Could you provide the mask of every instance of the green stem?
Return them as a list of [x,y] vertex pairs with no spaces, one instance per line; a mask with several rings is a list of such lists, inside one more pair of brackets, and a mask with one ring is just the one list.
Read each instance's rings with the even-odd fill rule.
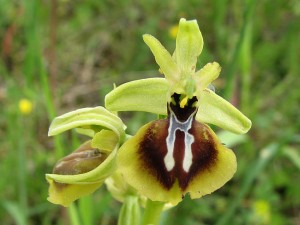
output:
[[24,144],[23,133],[24,129],[23,131],[24,126],[22,118],[18,118],[19,120],[18,128],[16,133],[17,135],[18,145],[17,150],[18,148],[18,179],[19,197],[19,201],[21,209],[23,213],[24,224],[27,224],[27,207],[28,209],[27,202],[27,191],[26,180],[27,176],[26,163],[26,153]]
[[140,211],[139,200],[138,196],[132,195],[127,195],[124,202],[119,215],[118,221],[118,225],[139,225],[140,223]]
[[80,225],[81,223],[79,217],[78,211],[76,206],[73,202],[73,205],[72,203],[68,209],[69,216],[71,224],[72,225]]
[[163,202],[152,201],[149,199],[148,198],[146,205],[145,211],[142,220],[142,225],[150,225],[148,224],[154,225],[158,225],[160,220],[160,217],[164,204]]

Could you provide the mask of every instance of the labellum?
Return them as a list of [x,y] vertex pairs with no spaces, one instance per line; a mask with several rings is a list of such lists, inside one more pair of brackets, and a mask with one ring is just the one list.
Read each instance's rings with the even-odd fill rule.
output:
[[164,120],[159,120],[153,123],[148,129],[144,138],[140,143],[139,150],[140,157],[145,161],[145,169],[149,170],[150,173],[157,177],[160,182],[166,189],[170,189],[178,178],[179,185],[182,191],[186,189],[189,182],[197,173],[201,173],[204,169],[209,169],[209,167],[213,166],[217,152],[214,145],[214,141],[205,125],[200,123],[195,120],[197,109],[195,105],[197,101],[196,97],[189,99],[186,105],[182,109],[180,106],[180,95],[175,93],[172,97],[172,101],[168,106],[168,118]]
[[[89,141],[80,146],[80,147],[73,152],[67,156],[59,160],[56,164],[53,169],[53,174],[68,175],[74,175],[86,173],[94,169],[100,165],[107,157],[107,154],[100,152],[100,150],[96,148],[92,148],[91,146],[91,142]],[[69,184],[59,183],[55,181],[53,182],[55,183],[57,188],[61,188],[66,186]]]
[[171,100],[168,104],[168,118],[154,121],[141,128],[136,135],[122,146],[119,153],[118,159],[120,171],[123,175],[126,181],[147,197],[155,201],[165,201],[177,204],[185,194],[189,192],[192,198],[197,198],[210,193],[223,185],[232,177],[236,169],[236,163],[234,154],[219,142],[216,136],[208,126],[195,120],[197,110],[198,100],[195,96],[189,99],[183,95],[175,93],[171,96]]

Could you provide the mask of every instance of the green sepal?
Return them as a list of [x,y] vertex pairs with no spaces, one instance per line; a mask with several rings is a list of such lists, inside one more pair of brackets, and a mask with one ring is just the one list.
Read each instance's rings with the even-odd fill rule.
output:
[[48,135],[51,136],[56,135],[70,129],[77,128],[82,128],[91,129],[97,131],[99,131],[104,128],[111,130],[117,134],[121,141],[125,136],[125,126],[120,118],[114,114],[110,112],[103,107],[99,107],[92,108],[84,108],[80,109],[67,113],[55,118],[52,122],[49,129]]
[[246,133],[250,129],[252,124],[250,120],[236,108],[230,103],[210,90],[206,89],[202,92],[199,107],[196,117],[198,121],[205,123],[213,124],[226,130],[236,133],[241,134]]
[[116,88],[107,94],[105,98],[105,106],[108,110],[113,111],[142,111],[149,112],[157,114],[167,114],[167,100],[168,84],[165,78],[150,78],[148,79],[144,79],[132,81],[121,85]]
[[160,69],[171,84],[172,85],[176,84],[179,80],[179,70],[174,60],[170,54],[164,47],[156,38],[151,35],[147,34],[146,34],[142,36],[145,43],[146,43],[152,52],[155,58],[155,60],[160,67]]
[[180,19],[178,32],[176,40],[176,56],[175,54],[176,62],[177,64],[180,69],[180,71],[184,71],[185,73],[189,73],[193,74],[195,70],[198,56],[199,56],[202,50],[203,46],[203,39],[199,28],[196,20],[193,20],[187,21],[184,18]]

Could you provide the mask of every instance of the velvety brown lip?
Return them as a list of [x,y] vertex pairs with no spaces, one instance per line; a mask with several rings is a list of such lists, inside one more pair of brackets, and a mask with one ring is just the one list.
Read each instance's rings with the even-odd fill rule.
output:
[[[192,149],[192,164],[187,173],[183,168],[183,163],[185,147],[185,135],[183,131],[177,130],[175,134],[175,141],[173,155],[175,162],[175,166],[169,172],[165,165],[164,158],[167,153],[166,139],[168,135],[169,122],[169,116],[168,119],[154,121],[149,127],[146,132],[143,139],[140,142],[138,148],[138,152],[141,162],[141,169],[145,170],[159,181],[164,188],[168,190],[171,189],[177,179],[180,187],[183,192],[186,189],[189,183],[195,176],[200,174],[205,171],[210,170],[215,164],[217,160],[217,153],[216,145],[208,127],[202,123],[198,122],[193,117],[192,127],[187,131],[194,137],[194,141],[191,147]],[[176,104],[170,104],[171,109],[177,117],[183,121],[189,117],[197,109],[191,105],[197,100],[191,98],[185,108],[179,108],[179,96],[175,93],[173,96]]]
[[168,122],[167,118],[162,120],[158,120],[153,122],[144,135],[144,139],[140,142],[138,151],[141,162],[141,169],[146,170],[160,182],[164,188],[168,190],[174,185],[175,179],[174,172],[168,172],[165,166],[163,159],[167,152],[166,142],[165,141],[167,136],[168,128]]

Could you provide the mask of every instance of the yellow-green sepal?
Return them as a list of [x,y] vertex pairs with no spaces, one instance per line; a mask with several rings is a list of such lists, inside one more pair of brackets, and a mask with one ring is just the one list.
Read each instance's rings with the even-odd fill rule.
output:
[[230,103],[209,89],[206,89],[202,91],[198,112],[197,111],[196,120],[205,123],[213,124],[226,130],[236,133],[241,134],[246,133],[250,129],[252,124],[250,120],[242,113]]
[[125,126],[120,118],[103,107],[99,107],[89,108],[84,108],[73,111],[62,115],[55,118],[52,122],[49,129],[48,135],[51,136],[56,135],[70,129],[77,128],[82,128],[90,130],[94,130],[94,132],[97,132],[104,128],[111,130],[118,135],[119,139],[122,140],[125,136]]
[[179,69],[171,55],[157,39],[151,35],[147,34],[143,35],[143,37],[144,43],[146,43],[152,52],[155,58],[155,60],[159,66],[161,71],[165,76],[172,86],[179,82],[180,77],[179,76]]
[[148,79],[144,79],[132,81],[121,85],[117,87],[106,95],[105,100],[105,106],[108,110],[113,111],[142,111],[149,112],[157,114],[167,114],[167,100],[168,84],[165,78],[150,78]]
[[187,20],[183,18],[180,19],[178,32],[176,40],[176,52],[175,56],[177,65],[180,69],[180,71],[188,74],[192,74],[195,72],[197,60],[198,56],[200,55],[203,48],[203,38],[199,28],[196,20],[185,21]]

